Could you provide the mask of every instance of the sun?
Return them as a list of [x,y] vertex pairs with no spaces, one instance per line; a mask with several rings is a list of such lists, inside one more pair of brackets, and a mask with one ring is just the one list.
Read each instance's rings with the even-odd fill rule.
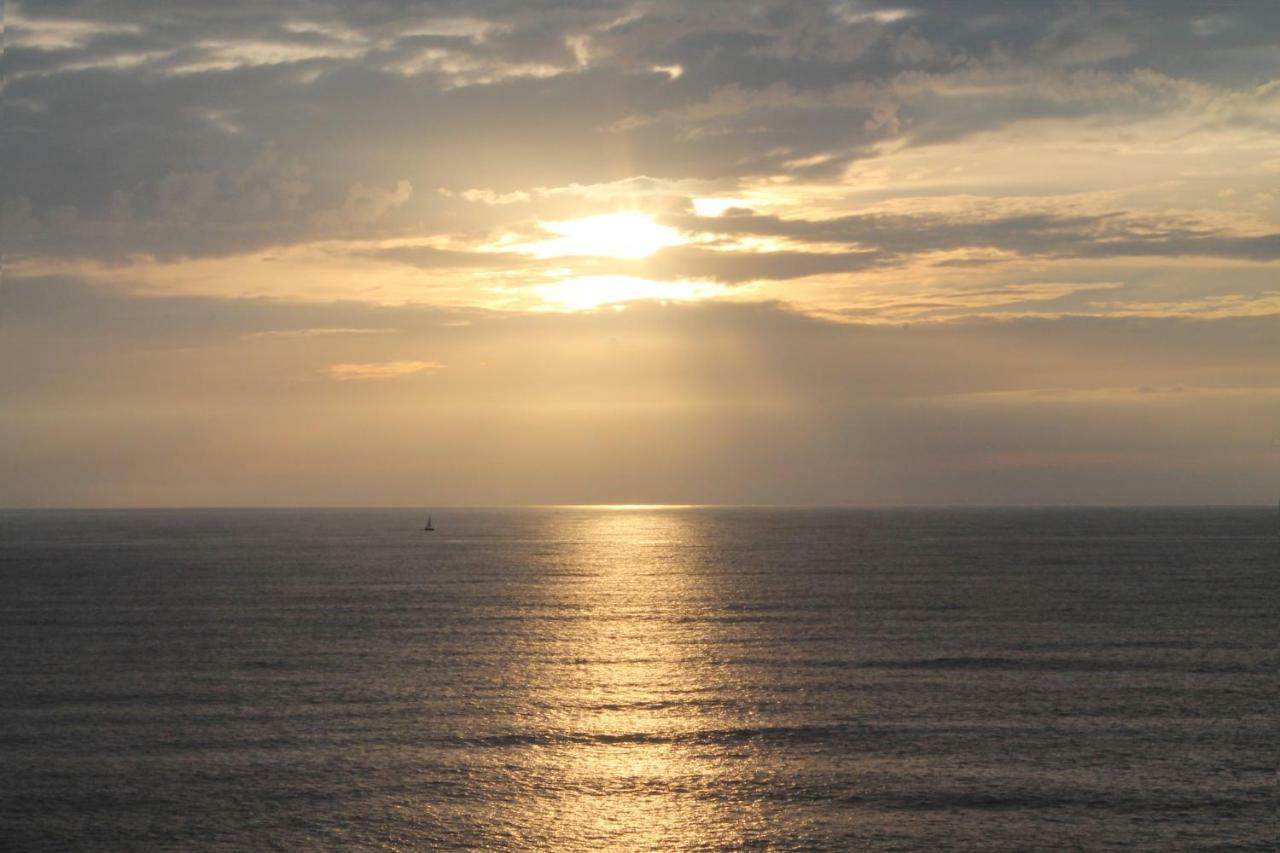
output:
[[662,248],[684,242],[676,229],[655,222],[646,214],[631,212],[617,212],[564,221],[543,223],[543,227],[558,237],[533,244],[530,248],[540,257],[597,256],[620,258],[641,258],[650,256]]

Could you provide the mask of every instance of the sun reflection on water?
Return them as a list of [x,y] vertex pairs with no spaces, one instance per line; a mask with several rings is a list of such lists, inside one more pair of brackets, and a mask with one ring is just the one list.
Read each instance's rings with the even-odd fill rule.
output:
[[[542,812],[531,816],[538,833],[562,846],[657,848],[705,843],[715,825],[730,826],[729,815],[718,815],[709,791],[717,785],[719,760],[698,745],[697,732],[733,726],[732,713],[718,701],[717,674],[707,652],[712,645],[704,615],[713,593],[701,571],[705,532],[679,511],[630,507],[628,512],[567,513],[561,533],[567,545],[565,571],[547,593],[559,597],[570,615],[547,641],[546,667],[535,683],[559,741],[539,756],[539,775],[556,795],[539,799]],[[737,813],[731,822],[742,828],[746,816]]]

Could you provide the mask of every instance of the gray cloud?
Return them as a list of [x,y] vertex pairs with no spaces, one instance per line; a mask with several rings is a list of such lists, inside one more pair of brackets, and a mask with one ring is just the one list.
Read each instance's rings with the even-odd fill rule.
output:
[[[874,144],[897,135],[917,144],[935,143],[1032,117],[1157,114],[1193,99],[1188,86],[1254,89],[1275,73],[1280,22],[1273,4],[1124,4],[1092,11],[1056,5],[962,4],[697,3],[362,3],[138,4],[89,2],[21,5],[6,50],[5,195],[31,204],[30,241],[6,237],[9,252],[195,255],[308,237],[357,185],[391,187],[403,179],[420,191],[414,202],[379,223],[346,223],[342,233],[357,235],[411,225],[446,232],[459,203],[425,193],[433,187],[510,189],[617,180],[640,175],[729,181],[782,172],[818,179],[874,152]],[[269,150],[279,158],[272,180],[295,188],[265,204],[260,184],[242,180]],[[184,217],[170,217],[174,175],[204,175],[212,185],[185,197]],[[130,198],[131,219],[109,218],[120,193]],[[82,230],[58,227],[74,215]]]
[[862,257],[889,262],[920,253],[967,248],[999,249],[1035,256],[1082,257],[1167,256],[1199,255],[1262,261],[1280,260],[1280,233],[1238,237],[1197,223],[1126,216],[1120,212],[1080,215],[1026,214],[956,215],[920,214],[916,215],[858,214],[819,220],[787,219],[740,210],[718,217],[673,217],[668,220],[685,229],[723,235],[747,235],[785,238],[809,242],[845,244],[869,250]]
[[471,252],[441,249],[424,246],[411,246],[365,251],[362,255],[373,258],[394,261],[423,269],[493,269],[508,268],[529,264],[529,259],[518,254],[498,252]]

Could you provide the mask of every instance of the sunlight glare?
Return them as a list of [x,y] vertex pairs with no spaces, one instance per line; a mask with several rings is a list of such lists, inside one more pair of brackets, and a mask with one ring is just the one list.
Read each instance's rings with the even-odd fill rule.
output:
[[721,197],[699,197],[692,200],[693,207],[696,215],[702,217],[719,217],[727,210],[734,208],[750,208],[750,203],[746,200],[741,198]]
[[655,222],[646,214],[631,212],[618,212],[543,224],[545,229],[559,236],[554,239],[538,242],[530,247],[537,256],[544,257],[581,255],[623,258],[640,258],[650,256],[663,247],[684,243],[676,229]]

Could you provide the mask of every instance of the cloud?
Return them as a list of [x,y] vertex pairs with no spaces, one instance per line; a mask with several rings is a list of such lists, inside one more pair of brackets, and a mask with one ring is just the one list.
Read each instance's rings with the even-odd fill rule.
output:
[[345,232],[351,229],[374,225],[382,221],[389,213],[405,205],[413,195],[413,188],[409,181],[399,178],[391,188],[368,187],[358,182],[350,186],[340,208],[320,212],[314,219],[315,224],[326,232],[333,231]]
[[[909,305],[949,316],[979,291],[1046,281],[1131,281],[1194,258],[1263,265],[1276,263],[1280,210],[1258,186],[1277,171],[1276,13],[1261,6],[1215,10],[1213,17],[1137,4],[1100,10],[1002,4],[894,3],[542,3],[485,2],[424,7],[243,4],[169,4],[161,17],[141,5],[24,5],[16,18],[20,39],[6,54],[6,165],[4,248],[7,265],[26,274],[71,274],[109,285],[194,293],[546,309],[536,295],[574,278],[625,277],[668,283],[718,299],[779,298],[811,312],[900,319]],[[686,227],[697,239],[641,262],[520,259],[492,243],[543,222],[634,210]],[[1208,275],[1193,293],[1118,293],[1150,308],[1221,297]],[[697,198],[740,198],[756,212],[712,218],[684,215]],[[1126,312],[1125,298],[1083,307],[1068,297],[1040,308]],[[1257,288],[1232,291],[1246,312]]]
[[493,269],[528,263],[528,258],[517,253],[484,251],[463,251],[416,245],[401,245],[367,250],[362,253],[369,257],[393,261],[423,269],[478,268]]
[[1189,219],[1142,217],[1115,211],[1069,215],[1044,212],[1009,213],[975,211],[967,215],[931,213],[898,214],[888,213],[858,214],[821,219],[795,219],[744,212],[718,217],[687,216],[674,219],[684,229],[722,235],[746,235],[858,247],[875,252],[882,262],[891,262],[904,256],[958,249],[996,249],[1032,256],[1071,257],[1176,256],[1210,256],[1264,262],[1280,259],[1280,232],[1244,236]]
[[275,329],[246,333],[245,338],[303,338],[326,337],[336,335],[372,335],[395,334],[400,330],[381,328],[316,327],[318,328]]
[[884,261],[884,255],[878,251],[834,252],[771,251],[763,252],[714,251],[692,247],[678,247],[663,249],[650,260],[639,265],[647,275],[664,279],[699,278],[732,284],[763,280],[780,281],[811,276],[849,273],[870,268]]
[[435,371],[443,368],[442,364],[432,361],[413,360],[363,363],[341,363],[329,365],[326,372],[330,378],[341,381],[360,380],[382,380],[396,378],[426,371]]

